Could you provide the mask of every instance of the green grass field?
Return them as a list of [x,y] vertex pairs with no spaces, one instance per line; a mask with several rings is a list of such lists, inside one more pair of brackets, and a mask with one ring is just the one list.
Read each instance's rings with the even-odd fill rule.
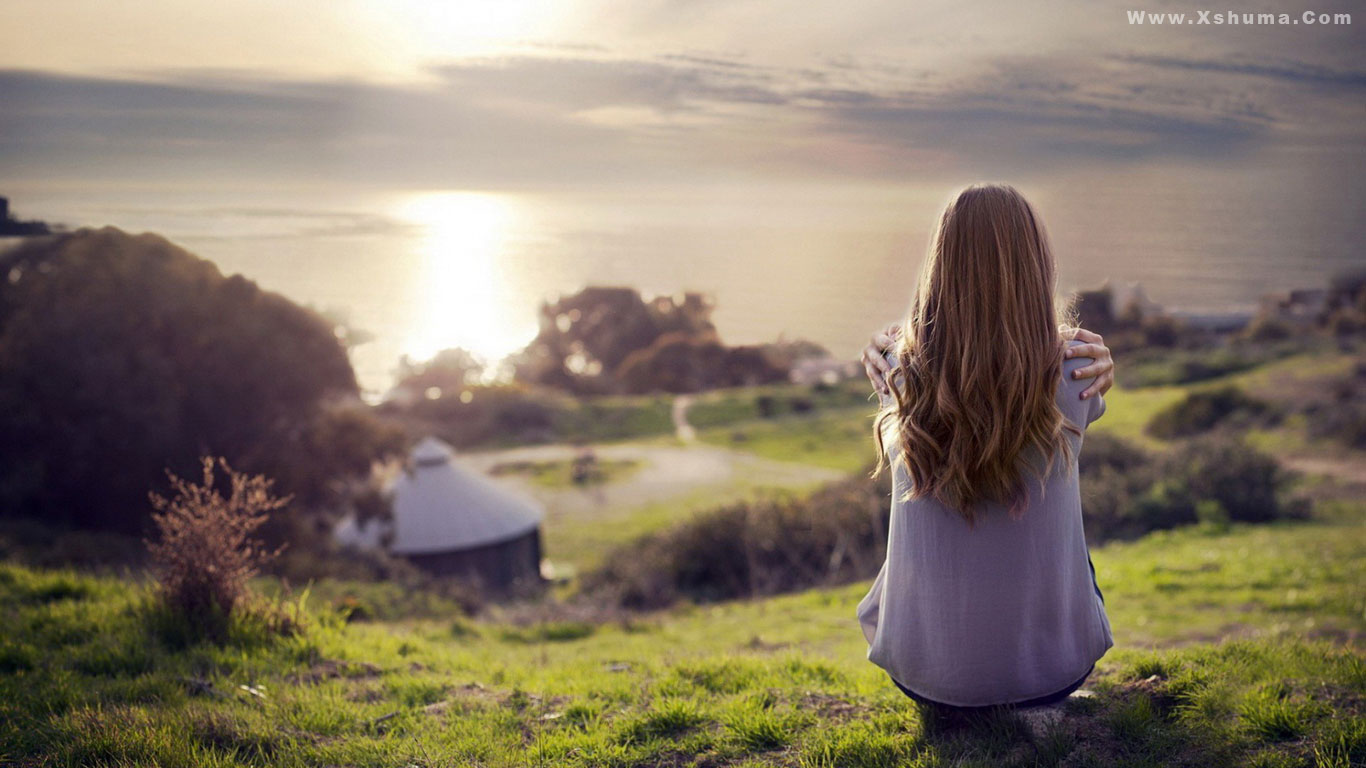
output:
[[770,420],[754,420],[700,430],[699,437],[706,443],[757,454],[766,458],[825,467],[852,473],[871,465],[876,455],[872,442],[872,407],[834,410],[811,416],[792,415]]
[[956,723],[922,713],[865,660],[866,646],[852,615],[866,582],[755,601],[682,607],[666,613],[614,616],[600,622],[553,620],[512,623],[513,612],[487,618],[345,624],[329,606],[314,602],[301,635],[272,639],[244,623],[227,645],[169,646],[147,627],[144,585],[0,565],[0,765],[601,766],[1186,765],[1349,766],[1366,758],[1366,504],[1344,501],[1329,520],[1227,530],[1187,529],[1092,551],[1117,641],[1088,686],[1096,696],[1070,702],[1060,723],[1035,736],[1008,713]]

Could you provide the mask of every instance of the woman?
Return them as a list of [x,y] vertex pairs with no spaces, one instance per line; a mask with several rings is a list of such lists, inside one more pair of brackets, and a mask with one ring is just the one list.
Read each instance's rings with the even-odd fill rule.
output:
[[875,350],[866,361],[883,405],[874,429],[880,460],[893,471],[893,503],[886,561],[856,613],[869,645],[868,660],[884,669],[899,688],[914,700],[954,708],[1039,705],[1062,699],[1079,687],[1114,642],[1083,534],[1077,464],[1084,429],[1105,411],[1104,393],[1113,381],[1109,351],[1098,337],[1065,324],[1055,302],[1056,267],[1041,220],[1021,195],[1008,185],[976,185],[962,191],[942,214],[909,314],[899,332],[873,342],[891,344],[884,357]]

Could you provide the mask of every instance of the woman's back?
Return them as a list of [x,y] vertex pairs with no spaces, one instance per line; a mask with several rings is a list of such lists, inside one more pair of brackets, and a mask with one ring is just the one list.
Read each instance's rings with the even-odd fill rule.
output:
[[[1019,519],[1011,518],[1002,505],[987,503],[971,529],[962,516],[930,497],[905,499],[911,481],[904,465],[894,461],[893,499],[886,560],[870,591],[858,606],[857,616],[869,644],[868,659],[887,671],[896,682],[923,697],[954,706],[979,706],[1020,702],[1048,695],[1083,677],[1114,642],[1084,538],[1076,459],[1083,437],[1068,434],[1073,450],[1070,462],[1060,456],[1042,487],[1031,474],[1027,508]],[[1103,398],[1079,399],[1090,380],[1073,380],[1071,372],[1090,362],[1090,357],[1065,359],[1055,399],[1064,417],[1083,430],[1105,411]],[[884,444],[898,450],[889,429]]]

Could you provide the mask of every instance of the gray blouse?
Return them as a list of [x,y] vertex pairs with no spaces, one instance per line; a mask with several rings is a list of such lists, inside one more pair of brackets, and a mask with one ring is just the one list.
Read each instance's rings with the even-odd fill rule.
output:
[[[1083,676],[1114,643],[1084,536],[1077,463],[1083,437],[1067,433],[1075,456],[1066,464],[1060,454],[1041,494],[1037,476],[1029,475],[1029,504],[1021,519],[1011,520],[1002,504],[985,504],[973,530],[952,510],[932,499],[898,500],[912,483],[905,468],[896,464],[886,558],[869,591],[857,606],[857,619],[869,644],[867,658],[916,694],[950,705],[975,706],[1021,702],[1059,691]],[[1093,361],[1089,358],[1065,359],[1056,398],[1063,415],[1082,430],[1106,411],[1102,397],[1079,398],[1092,379],[1072,379],[1071,372]],[[889,426],[886,443],[895,457],[895,439]]]

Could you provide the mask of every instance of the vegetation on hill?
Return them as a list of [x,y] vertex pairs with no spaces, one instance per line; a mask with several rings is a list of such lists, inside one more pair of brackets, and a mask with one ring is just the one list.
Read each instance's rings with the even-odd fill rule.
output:
[[[772,494],[704,511],[617,545],[598,567],[584,576],[581,587],[594,600],[609,600],[630,608],[658,608],[686,598],[700,602],[759,596],[874,577],[885,557],[887,511],[891,490],[886,472],[874,481],[867,470],[806,495]],[[1123,440],[1106,435],[1088,436],[1081,461],[1081,488],[1087,535],[1092,544],[1197,523],[1226,527],[1231,522],[1259,522],[1309,516],[1311,501],[1292,492],[1289,475],[1274,458],[1232,437],[1209,437],[1194,441],[1158,458]]]

